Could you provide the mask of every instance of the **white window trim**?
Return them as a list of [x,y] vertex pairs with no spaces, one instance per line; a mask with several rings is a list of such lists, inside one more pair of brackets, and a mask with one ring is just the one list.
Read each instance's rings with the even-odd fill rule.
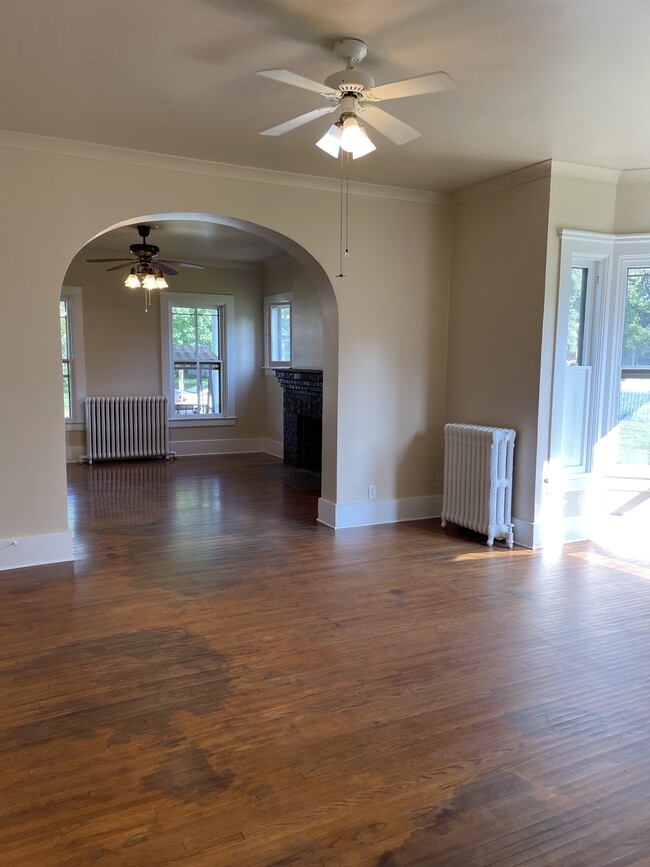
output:
[[[170,427],[186,427],[232,425],[236,422],[235,403],[235,368],[234,335],[235,328],[234,299],[232,295],[186,293],[162,291],[160,295],[161,327],[162,391],[168,398]],[[172,306],[205,307],[220,307],[223,312],[223,360],[225,368],[225,375],[222,380],[222,403],[224,411],[220,414],[185,417],[176,416],[174,409],[174,395],[173,356],[171,346],[171,329],[170,310]]]
[[[293,364],[293,291],[266,296],[263,298],[264,305],[264,364],[263,368],[271,376],[276,369],[290,369]],[[291,307],[291,347],[290,354],[292,359],[288,362],[279,362],[272,363],[270,358],[271,352],[271,338],[270,334],[271,322],[270,310],[271,306],[276,304],[289,304]]]
[[87,395],[83,319],[82,286],[63,286],[59,298],[68,302],[69,324],[69,337],[71,346],[70,369],[71,397],[71,419],[65,419],[66,430],[85,430],[84,405],[83,400]]
[[556,327],[550,449],[550,462],[561,462],[561,446],[565,373],[565,357],[568,327],[568,303],[571,287],[571,267],[584,264],[594,268],[598,279],[598,291],[591,312],[592,322],[591,365],[593,369],[593,393],[586,446],[589,458],[582,473],[569,470],[564,475],[572,481],[571,488],[578,489],[588,483],[592,469],[593,450],[597,443],[616,423],[618,411],[618,381],[620,374],[618,365],[623,337],[622,324],[625,308],[627,268],[650,267],[650,234],[619,235],[563,229],[559,232],[561,240],[560,275]]

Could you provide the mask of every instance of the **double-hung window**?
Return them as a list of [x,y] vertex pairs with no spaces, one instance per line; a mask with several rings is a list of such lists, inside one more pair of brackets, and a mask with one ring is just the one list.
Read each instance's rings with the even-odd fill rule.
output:
[[61,353],[64,420],[69,428],[83,424],[83,401],[86,392],[83,329],[82,292],[80,287],[63,286],[59,302],[60,343]]
[[72,412],[71,358],[72,354],[71,349],[71,343],[69,307],[69,301],[66,297],[59,300],[59,310],[63,388],[64,419],[71,420]]
[[228,418],[234,416],[234,379],[231,367],[233,302],[232,296],[200,295],[181,293],[161,293],[164,392],[169,396],[170,418],[190,420]]
[[265,364],[266,368],[290,367],[292,362],[292,293],[268,296],[264,300],[265,340]]

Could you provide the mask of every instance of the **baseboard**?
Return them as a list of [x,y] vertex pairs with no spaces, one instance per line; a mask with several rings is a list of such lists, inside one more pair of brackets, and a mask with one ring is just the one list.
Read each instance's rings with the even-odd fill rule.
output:
[[264,438],[233,438],[231,439],[172,440],[169,445],[170,449],[174,451],[178,457],[189,456],[201,456],[243,453],[266,452],[266,445],[268,441]]
[[14,569],[69,561],[73,561],[72,537],[70,531],[26,537],[17,537],[0,540],[0,570]]
[[514,532],[514,543],[518,546],[533,549],[537,549],[542,547],[542,529],[541,524],[526,521],[512,517]]
[[284,449],[283,442],[267,439],[263,442],[265,442],[265,446],[262,450],[267,453],[280,458],[284,458]]
[[84,446],[66,446],[66,463],[78,463],[85,451]]
[[409,498],[394,500],[376,500],[358,503],[336,504],[322,498],[319,499],[318,522],[336,529],[426,519],[440,516],[442,507],[442,495],[432,495],[432,496]]
[[[283,458],[283,443],[265,438],[247,438],[245,439],[225,439],[215,440],[211,439],[197,440],[182,440],[170,442],[170,448],[179,456],[196,456],[218,454],[245,453],[264,452],[280,458]],[[66,463],[78,463],[84,452],[84,446],[66,447]]]

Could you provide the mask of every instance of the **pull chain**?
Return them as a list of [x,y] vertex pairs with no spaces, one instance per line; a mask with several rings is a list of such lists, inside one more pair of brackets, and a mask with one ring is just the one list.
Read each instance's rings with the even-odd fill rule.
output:
[[343,269],[343,260],[349,256],[349,166],[350,154],[341,149],[340,154],[340,240],[340,267],[338,277],[342,278],[346,276]]

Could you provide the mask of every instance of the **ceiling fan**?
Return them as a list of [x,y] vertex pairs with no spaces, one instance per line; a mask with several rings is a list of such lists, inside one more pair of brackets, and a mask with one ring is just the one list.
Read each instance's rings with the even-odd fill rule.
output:
[[357,38],[344,38],[335,43],[334,52],[346,65],[345,69],[328,76],[323,84],[284,69],[259,70],[258,75],[320,94],[329,101],[329,105],[311,111],[263,131],[260,135],[279,136],[327,114],[339,111],[339,119],[317,143],[318,147],[337,158],[341,149],[350,153],[356,158],[376,149],[359,123],[360,118],[396,144],[405,144],[421,135],[418,131],[377,106],[377,102],[453,89],[456,85],[447,73],[440,71],[377,86],[371,76],[354,68],[367,56],[367,45]]
[[100,263],[117,262],[122,263],[106,269],[108,271],[115,271],[124,268],[131,268],[134,274],[146,274],[156,269],[169,276],[176,276],[178,272],[171,265],[197,269],[204,269],[202,265],[166,259],[158,259],[159,247],[155,245],[147,243],[146,240],[150,233],[151,227],[147,225],[140,225],[136,227],[142,243],[131,244],[129,249],[132,255],[137,260],[134,267],[133,258],[109,258],[87,259],[87,263]]

